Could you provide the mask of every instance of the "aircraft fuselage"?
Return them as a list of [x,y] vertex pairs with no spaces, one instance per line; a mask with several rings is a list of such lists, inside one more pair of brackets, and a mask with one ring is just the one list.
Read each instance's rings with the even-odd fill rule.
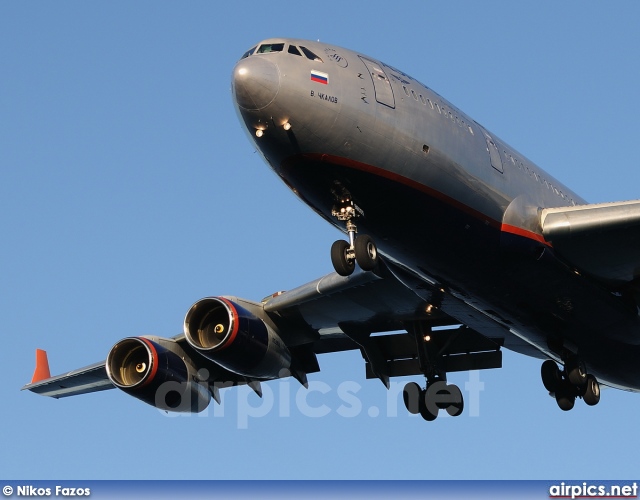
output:
[[233,71],[233,96],[240,116],[253,142],[268,164],[295,194],[326,220],[345,231],[344,224],[331,215],[337,199],[350,196],[359,211],[358,232],[373,235],[382,255],[395,271],[396,277],[429,303],[437,290],[444,291],[437,304],[444,312],[490,337],[499,329],[505,337],[505,347],[535,357],[561,359],[564,352],[578,353],[598,379],[610,385],[633,390],[640,390],[640,366],[637,362],[640,346],[640,323],[635,302],[580,273],[556,257],[552,245],[545,241],[538,224],[538,208],[579,205],[587,202],[426,86],[401,71],[365,55],[323,43],[290,39],[272,39],[261,42],[253,52],[240,60]]

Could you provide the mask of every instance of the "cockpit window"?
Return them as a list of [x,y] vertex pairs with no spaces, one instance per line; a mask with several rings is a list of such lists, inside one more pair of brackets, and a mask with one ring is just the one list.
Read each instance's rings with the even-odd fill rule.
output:
[[315,54],[304,46],[300,46],[300,48],[306,57],[312,61],[323,62],[322,59]]
[[257,53],[262,54],[264,53],[279,52],[283,51],[284,47],[284,43],[275,43],[271,44],[261,44],[257,52]]
[[242,55],[241,59],[243,59],[251,55],[255,52],[256,46],[253,47],[247,51]]
[[300,56],[303,56],[295,45],[289,45],[288,49],[288,53]]

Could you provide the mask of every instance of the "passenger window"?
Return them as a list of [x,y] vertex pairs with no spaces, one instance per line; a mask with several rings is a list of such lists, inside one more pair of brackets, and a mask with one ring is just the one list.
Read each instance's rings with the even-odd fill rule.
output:
[[306,57],[312,61],[323,62],[321,58],[320,58],[315,54],[304,46],[300,46],[300,48]]
[[241,59],[243,59],[251,55],[255,52],[256,47],[255,46],[253,47],[247,51],[242,55]]
[[297,55],[298,56],[302,56],[302,55],[296,46],[292,45],[289,45],[288,49],[288,53],[291,54]]
[[417,101],[418,99],[417,95],[414,90],[411,90],[412,97]]
[[284,48],[284,43],[276,43],[272,44],[262,44],[259,48],[257,52],[261,54],[264,53],[277,52],[281,52]]
[[408,96],[409,96],[409,92],[406,86],[403,86],[404,93]]

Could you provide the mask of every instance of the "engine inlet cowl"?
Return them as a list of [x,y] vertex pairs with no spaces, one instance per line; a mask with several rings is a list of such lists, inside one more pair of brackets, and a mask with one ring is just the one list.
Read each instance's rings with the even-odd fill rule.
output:
[[291,364],[291,356],[289,350],[274,330],[263,320],[231,300],[220,297],[208,297],[196,302],[189,310],[184,321],[184,331],[187,342],[202,355],[228,370],[247,377],[268,379],[282,377],[282,370],[289,369]]
[[186,361],[188,359],[180,347],[173,341],[168,339],[137,337],[130,337],[120,341],[113,346],[108,355],[105,366],[108,377],[115,386],[127,393],[153,406],[167,411],[184,412],[200,412],[208,406],[211,396],[205,381],[198,381],[195,367]]

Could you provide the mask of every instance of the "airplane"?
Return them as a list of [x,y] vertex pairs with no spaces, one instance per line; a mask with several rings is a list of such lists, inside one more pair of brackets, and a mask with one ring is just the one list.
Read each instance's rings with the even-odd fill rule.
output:
[[571,410],[578,398],[591,406],[599,404],[601,385],[631,391],[640,391],[640,201],[590,204],[424,84],[392,66],[357,51],[302,39],[274,38],[258,43],[241,57],[232,72],[232,96],[239,119],[258,153],[298,198],[347,236],[332,244],[329,253],[334,272],[289,291],[273,293],[259,302],[231,296],[207,297],[195,302],[185,315],[183,332],[175,337],[135,336],[117,341],[104,361],[51,378],[46,352],[38,350],[33,381],[22,388],[56,398],[115,388],[166,411],[200,412],[214,399],[220,404],[220,388],[247,384],[260,396],[262,382],[291,375],[306,386],[308,374],[320,371],[317,355],[359,349],[368,379],[378,379],[389,389],[391,377],[424,376],[424,383],[410,382],[404,386],[403,401],[408,411],[432,422],[442,410],[455,417],[463,413],[464,401],[460,388],[446,381],[451,372],[501,368],[503,348],[540,359],[542,384],[563,411]]

